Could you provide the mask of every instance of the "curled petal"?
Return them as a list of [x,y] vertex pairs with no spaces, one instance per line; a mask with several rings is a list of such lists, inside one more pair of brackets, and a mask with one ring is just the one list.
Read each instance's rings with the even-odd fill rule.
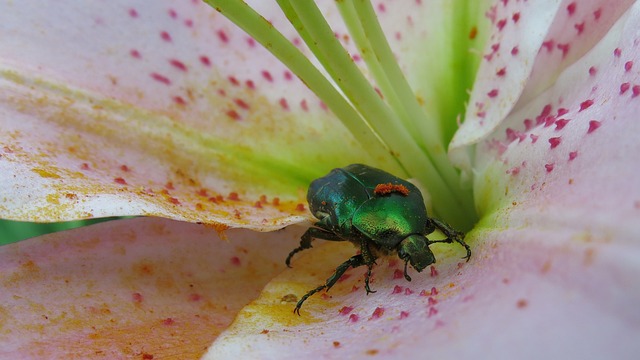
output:
[[573,64],[594,47],[633,3],[633,1],[621,1],[614,4],[604,1],[592,1],[580,2],[564,1],[532,2],[497,2],[487,14],[493,24],[468,107],[465,121],[450,144],[451,154],[460,165],[468,168],[469,160],[461,150],[466,146],[473,144],[487,137],[498,128],[508,114],[521,108],[554,83],[565,69]]

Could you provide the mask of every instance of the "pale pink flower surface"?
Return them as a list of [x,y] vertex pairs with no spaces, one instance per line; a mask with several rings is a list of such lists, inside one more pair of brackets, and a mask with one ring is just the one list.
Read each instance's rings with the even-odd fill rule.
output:
[[[640,9],[634,1],[506,1],[474,3],[437,1],[379,2],[373,5],[398,62],[427,117],[440,123],[452,163],[459,167],[465,187],[472,189],[477,220],[465,237],[474,254],[467,263],[459,246],[432,245],[438,263],[404,280],[402,261],[393,256],[379,258],[373,272],[372,294],[365,296],[363,268],[349,270],[329,292],[317,294],[306,302],[299,317],[292,312],[298,298],[327,279],[338,265],[357,252],[350,243],[319,241],[295,258],[288,270],[283,261],[313,219],[305,199],[307,183],[331,169],[357,161],[393,171],[402,167],[354,134],[291,71],[218,12],[196,1],[134,1],[41,3],[33,1],[5,2],[0,20],[0,104],[0,215],[6,219],[42,222],[119,215],[157,216],[113,221],[0,247],[0,355],[7,358],[339,358],[633,358],[640,350],[640,242],[640,150],[638,112],[640,108]],[[323,13],[363,74],[370,76],[334,5],[322,2]],[[311,54],[275,5],[259,2],[255,8],[307,56]],[[466,107],[446,103],[465,99],[457,85],[467,76],[471,87]],[[458,114],[461,126],[449,132]]]

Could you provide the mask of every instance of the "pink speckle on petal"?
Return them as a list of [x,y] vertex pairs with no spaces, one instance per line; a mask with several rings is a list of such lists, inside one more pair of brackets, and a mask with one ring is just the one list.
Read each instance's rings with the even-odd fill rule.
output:
[[593,12],[594,18],[595,21],[599,20],[599,17],[600,19],[602,13],[602,9],[598,8],[600,9],[597,9],[597,10]]
[[564,108],[559,108],[557,111],[557,115],[555,116],[559,117],[564,115],[568,113],[569,111],[568,109]]
[[166,31],[162,31],[160,34],[162,40],[166,41],[167,42],[171,42],[172,40],[172,38],[170,34]]
[[240,257],[234,256],[230,259],[231,264],[235,266],[240,266],[241,264],[241,262],[239,258]]
[[139,51],[135,49],[131,49],[133,50],[130,50],[130,54],[133,58],[140,59],[141,57],[141,55]]
[[235,100],[234,98],[234,103],[239,107],[245,110],[247,110],[250,108],[249,104],[244,101],[244,100],[237,98]]
[[499,93],[498,89],[493,89],[486,94],[491,98],[495,98]]
[[392,292],[392,294],[398,294],[403,292],[403,287],[401,286],[396,285],[395,287],[394,285],[394,288]]
[[566,57],[567,53],[569,52],[570,46],[569,44],[557,44],[557,48],[562,51],[562,56],[563,58]]
[[532,144],[536,142],[537,141],[539,136],[534,134],[530,134],[530,137],[532,141]]
[[179,70],[186,72],[187,70],[187,66],[182,62],[176,59],[170,59],[169,62],[173,67]]
[[519,52],[519,50],[517,46],[513,47],[511,51],[511,55],[516,56]]
[[517,12],[513,14],[512,17],[513,22],[516,23],[519,21],[520,17],[520,12]]
[[269,82],[273,82],[273,77],[269,71],[265,70],[264,69],[261,73],[262,77]]
[[179,96],[175,96],[174,95],[173,100],[177,105],[183,106],[187,105],[187,103],[185,99],[183,97]]
[[500,30],[498,31],[502,31],[502,30],[506,24],[507,23],[507,19],[502,19],[497,22],[496,27]]
[[577,157],[578,153],[577,151],[573,151],[569,153],[569,161],[573,160]]
[[143,295],[137,292],[132,294],[132,300],[136,303],[141,303],[143,300]]
[[589,127],[587,131],[588,134],[590,134],[601,126],[601,122],[596,120],[591,120],[589,123]]
[[199,57],[199,59],[202,65],[207,66],[205,67],[209,67],[211,66],[211,62],[209,58],[209,57],[203,55]]
[[584,30],[585,24],[584,20],[583,22],[574,24],[574,27],[577,31],[578,35],[582,34]]
[[139,14],[136,9],[132,8],[130,8],[128,12],[131,17],[133,18],[137,18],[139,15]]
[[435,306],[437,304],[437,300],[433,297],[429,297],[428,300],[428,306]]
[[170,85],[171,83],[170,79],[165,76],[162,75],[157,73],[151,73],[150,75],[153,79],[166,85]]
[[438,311],[435,307],[431,307],[429,308],[428,317],[431,317],[437,315]]
[[356,322],[359,320],[359,316],[356,314],[351,314],[349,317],[349,322],[355,323]]
[[622,52],[620,48],[616,48],[615,50],[614,48],[614,56],[619,58],[620,57]]
[[547,52],[551,52],[555,44],[556,43],[552,40],[547,40],[542,43],[542,47],[545,47],[547,50]]
[[239,80],[234,76],[229,76],[228,79],[230,83],[234,86],[239,86],[240,84]]
[[398,269],[396,269],[394,270],[393,279],[400,279],[404,277],[404,275],[402,271]]
[[550,148],[553,149],[557,147],[561,142],[561,137],[553,137],[548,140],[548,141],[550,144]]
[[552,116],[549,116],[544,119],[544,127],[548,127],[555,123],[556,121],[556,117]]
[[586,100],[581,103],[580,106],[579,112],[584,110],[588,108],[593,105],[594,101],[589,99],[590,100]]
[[620,85],[620,94],[624,94],[627,90],[628,91],[631,86],[629,82],[625,82]]
[[631,70],[633,66],[633,61],[627,61],[625,64],[625,71],[627,72]]
[[632,97],[638,97],[636,96],[640,95],[640,85],[634,85],[632,88]]
[[436,266],[431,265],[430,268],[430,273],[431,277],[435,277],[438,276],[438,272],[436,268],[434,267]]
[[556,127],[555,130],[557,131],[563,129],[570,120],[566,119],[558,119],[555,123]]
[[567,7],[567,11],[569,15],[570,16],[571,16],[575,13],[577,4],[575,3],[577,2],[571,2]]
[[384,314],[385,310],[384,308],[380,307],[376,307],[371,316],[369,319],[370,320],[374,319],[378,319]]
[[554,168],[555,165],[552,163],[550,164],[546,164],[544,165],[547,172],[552,172]]
[[399,319],[402,319],[400,320],[407,318],[409,315],[409,313],[405,311],[401,311],[400,314]]
[[354,308],[350,306],[344,306],[339,310],[339,314],[342,315],[346,315],[350,313]]
[[230,118],[237,121],[241,120],[241,116],[240,115],[237,111],[233,110],[230,110],[226,112],[226,115]]
[[224,42],[222,43],[227,43],[229,42],[229,38],[227,34],[224,30],[218,30],[217,33],[216,33],[220,41]]
[[533,120],[531,119],[525,119],[523,122],[523,123],[525,126],[525,131],[528,131],[532,129],[533,127]]
[[289,110],[289,106],[287,100],[285,98],[281,98],[279,101],[279,103],[282,109],[285,110]]
[[406,288],[404,292],[405,295],[410,295],[414,293],[413,290],[412,290],[408,288]]
[[502,77],[506,75],[506,68],[504,67],[497,70],[496,75],[500,77]]

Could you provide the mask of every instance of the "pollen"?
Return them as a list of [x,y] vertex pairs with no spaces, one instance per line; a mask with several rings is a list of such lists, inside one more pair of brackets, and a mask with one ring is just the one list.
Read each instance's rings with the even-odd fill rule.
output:
[[374,190],[374,194],[382,196],[395,192],[397,192],[403,195],[404,196],[408,196],[409,192],[410,192],[408,188],[401,184],[397,184],[388,183],[384,184],[377,184]]

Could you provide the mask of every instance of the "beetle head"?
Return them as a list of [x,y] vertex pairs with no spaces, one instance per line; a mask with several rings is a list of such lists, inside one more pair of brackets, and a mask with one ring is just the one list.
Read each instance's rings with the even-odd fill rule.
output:
[[413,268],[420,272],[429,265],[433,264],[436,260],[434,255],[428,246],[428,240],[423,235],[415,234],[407,237],[399,244],[398,255],[406,264],[407,260],[411,264]]

